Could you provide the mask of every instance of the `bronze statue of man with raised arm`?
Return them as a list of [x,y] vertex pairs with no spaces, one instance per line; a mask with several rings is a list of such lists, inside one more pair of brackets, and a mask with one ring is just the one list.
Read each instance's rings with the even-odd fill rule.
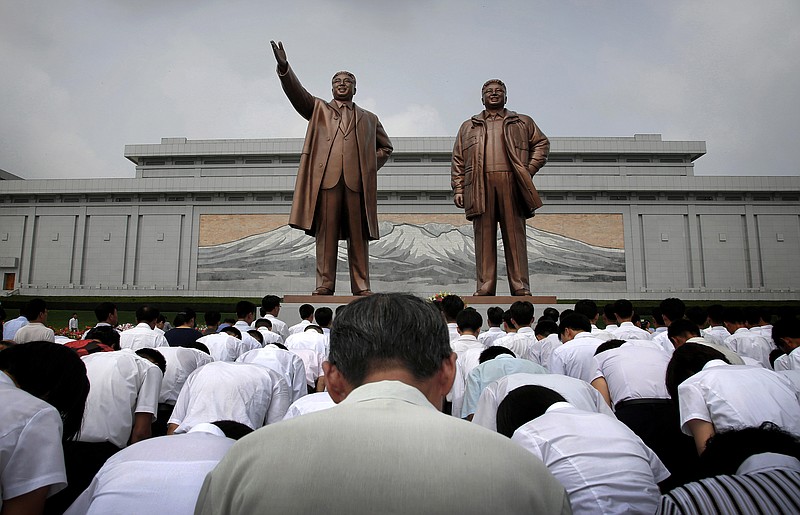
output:
[[497,227],[499,223],[504,247],[509,286],[512,295],[521,296],[530,295],[526,232],[526,222],[542,204],[532,180],[533,176],[546,162],[549,151],[549,141],[530,117],[506,109],[507,95],[505,84],[500,79],[491,79],[482,86],[482,103],[486,109],[461,124],[452,155],[451,182],[456,207],[465,209],[466,218],[473,222],[477,280],[476,296],[495,295],[497,279]]
[[356,91],[356,80],[353,74],[345,71],[337,72],[332,79],[332,101],[325,101],[310,94],[301,84],[289,65],[282,43],[271,41],[272,47],[277,64],[277,70],[284,92],[298,113],[309,121],[297,176],[289,225],[316,237],[316,288],[313,295],[333,295],[335,290],[338,244],[339,239],[346,239],[350,276],[351,290],[354,295],[370,295],[369,264],[369,241],[379,239],[377,212],[377,170],[386,163],[393,149],[389,139],[376,115],[358,106],[352,101]]

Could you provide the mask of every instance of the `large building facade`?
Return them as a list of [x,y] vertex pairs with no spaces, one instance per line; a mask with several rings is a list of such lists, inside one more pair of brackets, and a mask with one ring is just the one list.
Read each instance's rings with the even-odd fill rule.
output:
[[[308,294],[314,287],[314,244],[311,238],[286,226],[303,139],[203,140],[164,137],[160,144],[127,145],[124,154],[135,166],[135,179],[20,180],[7,173],[0,174],[0,274],[5,290],[36,295],[219,295]],[[700,300],[715,299],[798,300],[800,292],[800,177],[695,177],[692,163],[706,152],[704,141],[663,141],[657,133],[618,138],[552,138],[549,163],[533,179],[545,204],[528,223],[528,252],[533,294],[572,298],[604,298],[659,299],[669,296]],[[374,291],[408,291],[425,295],[441,291],[469,294],[475,289],[472,226],[452,203],[449,162],[454,139],[447,137],[394,138],[395,152],[379,173],[378,196],[381,239],[370,246],[372,285]],[[498,295],[508,293],[500,244]],[[340,246],[339,285],[348,285],[344,248]]]

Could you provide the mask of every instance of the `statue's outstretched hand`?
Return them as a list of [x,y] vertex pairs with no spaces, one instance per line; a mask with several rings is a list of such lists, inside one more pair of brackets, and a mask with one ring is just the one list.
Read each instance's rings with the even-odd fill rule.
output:
[[271,44],[276,61],[280,72],[283,73],[287,70],[288,66],[288,62],[285,51],[283,47],[282,42],[278,41],[277,44],[275,41],[271,41]]

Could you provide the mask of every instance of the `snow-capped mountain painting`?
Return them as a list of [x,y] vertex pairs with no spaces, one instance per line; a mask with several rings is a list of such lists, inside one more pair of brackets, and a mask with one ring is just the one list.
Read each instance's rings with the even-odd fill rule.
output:
[[[381,239],[370,244],[370,272],[373,291],[406,291],[424,294],[439,291],[471,294],[475,281],[474,246],[471,224],[458,226],[444,223],[412,224],[383,221],[380,226]],[[283,226],[267,232],[246,237],[239,240],[199,248],[197,276],[199,289],[217,289],[220,282],[246,290],[268,289],[290,293],[308,293],[313,289],[315,273],[315,240],[288,226]],[[561,294],[572,291],[625,291],[625,255],[623,249],[607,248],[591,245],[572,238],[535,229],[529,226],[527,230],[529,266],[531,273],[531,287],[535,294]],[[340,242],[337,293],[346,294],[350,291],[345,242]],[[498,239],[498,295],[507,292],[502,241]]]

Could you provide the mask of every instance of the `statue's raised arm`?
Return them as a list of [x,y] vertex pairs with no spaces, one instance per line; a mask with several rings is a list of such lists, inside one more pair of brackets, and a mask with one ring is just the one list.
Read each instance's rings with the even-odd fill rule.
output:
[[276,42],[271,40],[271,44],[276,61],[278,65],[278,71],[282,74],[286,73],[288,66],[288,62],[285,51],[283,45],[281,41]]

